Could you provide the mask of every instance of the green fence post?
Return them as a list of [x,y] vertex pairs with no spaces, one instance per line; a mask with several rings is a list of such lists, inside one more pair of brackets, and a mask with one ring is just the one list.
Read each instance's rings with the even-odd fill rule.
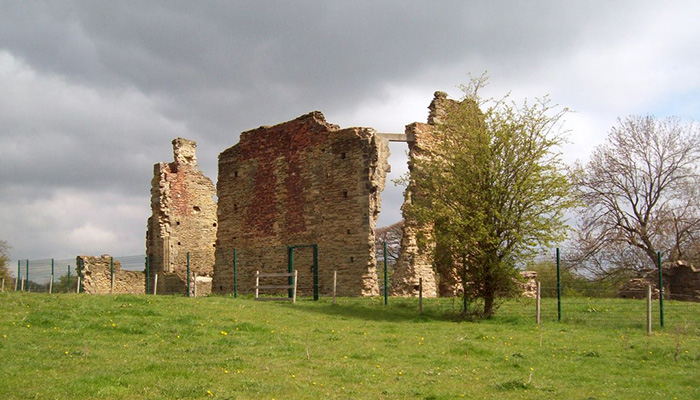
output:
[[51,262],[51,275],[50,279],[49,294],[51,294],[53,290],[54,278],[54,260],[52,257]]
[[463,291],[464,289],[463,297],[462,302],[463,300],[463,310],[466,316],[467,314],[468,299],[467,296],[467,281],[466,277],[467,265],[467,258],[466,253],[463,253],[462,262],[462,266],[463,276],[462,280],[463,284]]
[[561,265],[560,258],[560,249],[556,247],[556,262],[557,278],[557,282],[558,314],[558,321],[561,321],[562,312],[561,303],[561,273],[560,269]]
[[19,283],[21,279],[21,262],[19,259],[17,262],[17,277],[15,285],[15,291],[19,290],[17,289],[20,288],[21,290],[21,287]]
[[234,298],[237,298],[237,250],[235,247],[233,250],[233,286]]
[[113,257],[110,257],[110,293],[114,292],[113,291],[114,283],[114,268]]
[[27,258],[26,263],[26,277],[25,275],[26,282],[27,292],[30,292],[30,288],[29,273],[29,261]]
[[318,245],[314,244],[312,247],[313,255],[313,274],[314,296],[314,301],[317,301],[319,298],[319,277],[318,272],[319,274],[318,267]]
[[664,326],[664,317],[663,294],[663,284],[662,269],[661,252],[657,252],[657,258],[659,278],[659,296],[660,318],[660,327],[663,328]]
[[70,265],[68,265],[67,276],[67,293],[70,293],[71,284],[70,281],[70,277],[71,269]]
[[145,285],[145,294],[147,294],[151,291],[149,290],[150,286],[150,258],[147,254],[145,257],[146,280]]
[[[289,246],[287,247],[288,255],[288,273],[292,274],[294,269],[293,250],[293,246]],[[288,285],[292,286],[294,284],[292,275],[288,278]],[[288,292],[288,297],[291,298],[293,297],[293,289],[289,289]]]
[[388,255],[387,249],[387,245],[386,240],[383,244],[383,258],[384,276],[384,280],[383,284],[384,290],[384,306],[388,305],[388,270],[387,253]]
[[190,282],[190,252],[187,252],[187,297],[190,297],[190,289],[191,291]]

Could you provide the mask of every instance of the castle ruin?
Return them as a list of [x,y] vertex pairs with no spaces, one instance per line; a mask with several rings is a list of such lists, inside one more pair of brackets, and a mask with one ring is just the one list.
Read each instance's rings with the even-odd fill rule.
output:
[[[146,236],[146,249],[150,264],[150,279],[148,287],[152,287],[158,274],[157,293],[186,293],[188,286],[191,292],[196,282],[199,293],[210,293],[214,271],[214,255],[217,227],[217,205],[214,199],[216,193],[213,182],[198,169],[196,155],[196,142],[181,138],[172,141],[175,162],[155,164],[151,190],[151,203],[152,215],[148,220],[148,226]],[[190,271],[190,283],[188,280],[188,263]],[[195,283],[194,275],[198,277]]]
[[[320,293],[328,293],[332,290],[333,270],[338,274],[338,294],[349,296],[371,296],[379,294],[374,248],[375,244],[375,227],[381,205],[380,193],[384,188],[388,169],[389,144],[370,128],[342,128],[327,122],[321,112],[316,111],[290,121],[269,127],[265,126],[242,133],[239,142],[219,155],[218,202],[218,230],[214,279],[214,292],[227,293],[233,291],[233,252],[236,248],[239,291],[250,293],[253,289],[255,272],[287,272],[288,245],[318,245],[318,280]],[[293,254],[295,267],[298,271],[298,292],[304,296],[312,293],[311,249],[299,249]]]

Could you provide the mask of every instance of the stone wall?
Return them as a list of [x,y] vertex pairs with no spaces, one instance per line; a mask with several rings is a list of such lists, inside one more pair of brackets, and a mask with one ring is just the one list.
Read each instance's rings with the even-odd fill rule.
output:
[[[122,270],[120,261],[115,259],[113,261],[109,255],[103,255],[99,257],[87,256],[81,255],[76,258],[76,265],[80,266],[81,282],[81,291],[88,294],[145,294],[145,273],[142,271],[130,271]],[[111,276],[112,266],[114,273],[114,286],[112,291],[112,281]]]
[[[432,232],[433,227],[418,222],[411,214],[410,208],[412,203],[420,200],[421,193],[412,178],[405,192],[405,197],[402,212],[405,223],[401,243],[401,252],[397,261],[392,279],[391,294],[397,296],[417,296],[419,278],[423,277],[423,291],[425,297],[448,296],[454,295],[461,290],[456,273],[449,262],[440,264],[450,266],[439,268],[437,277],[433,266],[435,245]],[[416,161],[426,157],[430,157],[430,148],[434,138],[433,133],[449,108],[456,101],[448,99],[444,92],[435,92],[434,98],[429,107],[428,123],[414,123],[406,126],[406,133],[409,150],[409,171],[411,175],[416,174]]]
[[[155,163],[151,192],[151,203],[152,215],[149,219],[146,237],[147,254],[150,258],[151,276],[149,286],[152,287],[155,274],[159,275],[157,293],[161,294],[174,293],[185,293],[187,286],[187,254],[190,253],[190,279],[193,280],[195,274],[201,277],[213,277],[214,269],[214,256],[217,225],[217,206],[214,200],[216,192],[212,181],[201,173],[197,166],[196,151],[196,142],[180,138],[173,140],[174,163]],[[202,287],[202,293],[212,291]]]
[[[664,298],[668,299],[686,301],[700,301],[700,271],[692,265],[684,261],[666,262],[662,266],[663,280]],[[624,284],[619,293],[620,297],[627,298],[646,298],[647,292],[647,286],[652,286],[652,296],[657,299],[659,295],[658,274],[658,269],[651,269],[642,273],[639,277],[632,279]]]
[[[233,248],[237,250],[238,290],[242,293],[253,292],[255,271],[287,272],[287,245],[317,244],[319,261],[319,290],[327,295],[332,289],[333,270],[338,272],[338,295],[379,295],[374,247],[376,221],[380,210],[380,197],[388,170],[388,144],[370,128],[341,128],[326,122],[322,113],[317,111],[271,127],[261,127],[241,134],[239,143],[219,155],[219,176],[217,186],[219,227],[216,248],[216,264],[213,284],[215,292],[226,293],[233,291]],[[312,250],[305,248],[294,251],[295,267],[298,271],[298,290],[301,295],[312,294]]]

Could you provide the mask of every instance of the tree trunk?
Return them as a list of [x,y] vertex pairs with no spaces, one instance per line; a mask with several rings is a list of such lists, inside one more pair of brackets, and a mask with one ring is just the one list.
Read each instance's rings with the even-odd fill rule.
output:
[[494,296],[492,295],[488,295],[484,297],[484,316],[487,318],[491,318],[494,314]]
[[495,292],[492,283],[488,278],[484,284],[484,318],[491,318],[494,314]]

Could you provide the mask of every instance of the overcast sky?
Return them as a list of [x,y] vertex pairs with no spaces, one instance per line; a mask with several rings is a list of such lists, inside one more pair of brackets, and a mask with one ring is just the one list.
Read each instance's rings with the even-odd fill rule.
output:
[[[462,95],[457,85],[468,82],[468,75],[489,71],[490,83],[485,94],[498,97],[510,91],[515,101],[549,94],[555,102],[576,111],[565,119],[572,143],[563,149],[566,159],[586,161],[593,147],[601,143],[617,118],[632,114],[677,115],[686,120],[700,118],[700,3],[696,1],[344,1],[0,1],[0,238],[10,242],[12,259],[71,258],[78,254],[136,255],[145,253],[145,225],[150,212],[150,185],[154,163],[172,161],[171,139],[182,136],[197,141],[199,166],[216,183],[218,153],[236,143],[240,132],[260,126],[279,123],[319,109],[329,122],[343,126],[368,126],[384,132],[403,132],[405,125],[415,121],[425,122],[434,90],[446,91],[455,99]],[[387,225],[400,219],[401,188],[387,185],[380,225]],[[392,144],[393,177],[405,171],[405,144]]]

